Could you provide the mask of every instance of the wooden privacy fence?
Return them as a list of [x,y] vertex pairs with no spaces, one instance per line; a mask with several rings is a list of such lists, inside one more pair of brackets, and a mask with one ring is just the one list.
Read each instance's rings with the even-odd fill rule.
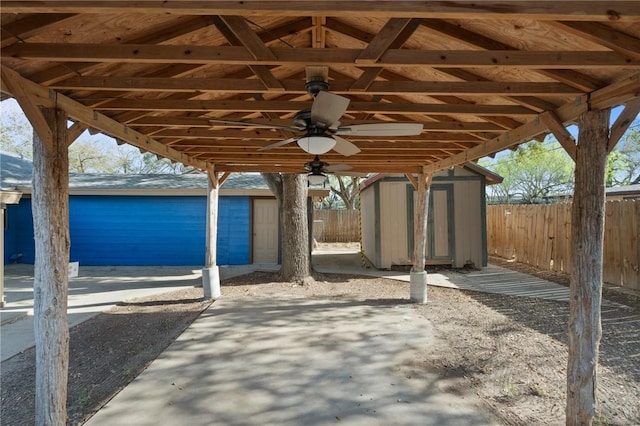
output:
[[[489,254],[515,260],[543,269],[571,273],[571,203],[559,203],[547,205],[505,205],[487,206],[487,242]],[[605,223],[603,277],[604,282],[640,291],[640,201],[634,200],[607,201],[605,211]]]
[[359,213],[357,210],[314,210],[314,221],[313,228],[314,238],[319,242],[360,242]]

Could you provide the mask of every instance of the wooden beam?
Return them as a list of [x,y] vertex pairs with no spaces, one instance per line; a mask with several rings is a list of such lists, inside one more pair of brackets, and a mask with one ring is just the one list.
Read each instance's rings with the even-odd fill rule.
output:
[[271,60],[276,59],[275,55],[271,51],[248,25],[244,17],[240,16],[221,16],[222,21],[223,21],[252,56],[255,60]]
[[326,16],[313,16],[312,19],[313,25],[311,33],[312,41],[312,46],[317,49],[322,49],[326,47],[326,32],[324,27],[326,23]]
[[640,39],[624,33],[602,23],[596,22],[583,22],[561,21],[559,22],[548,22],[550,24],[575,35],[606,47],[616,52],[636,58],[640,58]]
[[[256,129],[239,130],[235,129],[215,130],[196,128],[194,129],[164,129],[154,133],[154,138],[160,140],[164,138],[179,138],[183,140],[198,140],[202,141],[211,140],[209,143],[214,144],[225,141],[232,141],[237,144],[238,140],[245,141],[268,141],[281,140],[283,136],[280,132],[274,130]],[[441,142],[445,144],[449,142],[464,142],[479,143],[484,140],[476,136],[467,133],[423,132],[421,134],[413,136],[378,137],[374,136],[345,136],[350,140],[360,145],[366,146],[372,143],[380,146],[396,146],[399,147],[409,145],[406,143],[416,143],[433,142]],[[392,145],[386,142],[393,142]]]
[[201,169],[205,168],[206,164],[170,148],[131,128],[91,109],[59,93],[51,99],[50,90],[23,78],[17,73],[7,67],[1,67],[3,85],[1,89],[14,97],[13,89],[3,83],[8,80],[18,83],[18,91],[24,91],[32,100],[35,105],[51,108],[55,107],[65,111],[73,119],[83,123],[90,128],[97,129],[117,139],[121,139],[132,145],[152,152],[175,161]]
[[223,172],[225,173],[220,173],[218,179],[219,185],[222,186],[222,185],[226,179],[230,176],[231,173],[229,172]]
[[89,128],[86,125],[79,122],[76,122],[68,129],[67,142],[69,146],[86,130]]
[[8,90],[11,95],[16,99],[26,117],[28,118],[34,130],[38,135],[43,144],[47,145],[51,148],[54,136],[51,129],[50,124],[44,116],[34,96],[25,89],[22,84],[22,79],[17,73],[13,72],[8,68],[4,66],[0,68],[0,74],[2,81],[3,91]]
[[[316,65],[331,63],[338,65],[353,65],[363,49],[329,48],[322,49],[274,47],[270,49],[276,59],[257,59],[243,47],[230,46],[174,45],[119,44],[27,43],[22,43],[9,46],[0,51],[2,58],[17,58],[48,61],[126,63],[160,63],[267,65],[289,65],[293,64]],[[358,64],[358,66],[383,66],[481,68],[510,67],[518,68],[545,69],[585,68],[590,69],[601,67],[638,68],[640,60],[614,52],[604,51],[569,51],[555,52],[551,55],[548,51],[478,51],[460,50],[443,52],[439,50],[389,49],[376,64]]]
[[4,47],[12,43],[20,41],[24,42],[33,35],[51,26],[59,23],[76,15],[65,13],[53,14],[45,14],[31,15],[6,24],[2,23],[0,47]]
[[[437,19],[422,19],[421,24],[425,27],[473,46],[479,47],[488,50],[506,50],[513,51],[520,50],[513,46],[485,36],[479,33],[462,28],[459,26],[449,22]],[[539,69],[535,72],[557,80],[583,91],[591,91],[603,86],[603,84],[595,79],[577,71],[566,69],[550,70],[552,69]],[[437,70],[443,72],[442,68]]]
[[405,175],[412,185],[415,191],[416,190],[418,189],[418,182],[414,175],[410,173],[406,173]]
[[[127,0],[76,1],[60,0],[49,0],[34,2],[28,2],[20,0],[3,0],[3,13],[84,13],[107,14],[138,13],[195,15],[290,16],[333,16],[338,10],[342,16],[363,17],[363,1],[326,1],[318,2],[246,0],[241,2],[231,1],[149,2],[131,2]],[[611,21],[634,22],[640,21],[640,11],[636,1],[611,0],[605,3],[589,1],[553,2],[529,2],[493,1],[489,4],[473,1],[428,2],[413,0],[400,1],[390,0],[379,0],[374,3],[367,4],[366,15],[370,17],[410,16],[425,18],[458,19],[515,19],[519,18],[543,20]]]
[[640,97],[627,103],[624,109],[620,114],[611,128],[609,139],[609,144],[606,151],[609,153],[613,150],[620,140],[631,124],[637,117],[640,110]]
[[575,140],[565,127],[561,120],[557,116],[554,112],[549,111],[541,114],[540,118],[545,125],[553,134],[574,162],[576,161],[576,144]]
[[390,18],[383,27],[374,37],[365,49],[360,54],[356,59],[355,63],[370,63],[368,64],[376,63],[385,52],[391,47],[394,42],[402,33],[404,29],[409,23],[411,19],[409,18]]
[[[187,127],[210,128],[222,127],[229,128],[247,128],[241,125],[211,123],[208,118],[181,117],[167,116],[145,116],[128,123],[131,127],[161,126],[176,127]],[[427,131],[458,132],[467,132],[471,131],[492,132],[505,130],[504,128],[491,123],[483,122],[444,121],[440,122],[425,121],[414,121],[423,125],[423,129]],[[257,119],[252,119],[250,123],[260,125],[264,128],[270,128],[273,126],[291,126],[291,120],[285,119],[267,119],[259,118]],[[344,126],[359,124],[367,124],[372,122],[369,120],[346,120],[341,124]]]
[[[582,114],[590,109],[601,109],[623,104],[637,98],[640,88],[640,72],[638,72],[594,92],[589,96],[576,97],[575,101],[564,105],[555,110],[555,114],[563,124],[576,120]],[[433,172],[454,166],[468,161],[472,161],[495,152],[511,147],[546,131],[546,127],[540,119],[536,119],[505,133],[494,139],[483,143],[462,153],[426,166],[427,170]]]
[[[266,66],[252,65],[251,70],[267,69],[266,78],[261,78],[262,84],[254,79],[230,78],[211,79],[207,78],[195,78],[183,79],[159,77],[103,77],[91,76],[81,77],[75,76],[49,85],[50,88],[69,90],[140,91],[168,92],[265,93],[276,87],[291,93],[306,94],[305,83],[298,79],[284,79],[280,81],[274,77]],[[368,83],[362,90],[370,94],[395,94],[462,95],[538,95],[567,97],[584,93],[564,83],[536,82],[455,81],[425,81],[407,80],[405,81],[378,81]],[[359,80],[331,80],[331,93],[347,94],[359,85]],[[367,75],[371,69],[377,73],[382,72],[382,68],[372,68],[364,70],[363,75]],[[541,109],[548,107],[549,103],[535,104]],[[273,83],[266,82],[272,79]]]
[[[255,59],[274,59],[273,54],[257,34],[252,31],[243,17],[236,16],[220,17],[216,16],[213,21],[220,32],[222,33],[232,46],[244,46],[252,54]],[[267,66],[263,65],[253,65],[249,68],[258,78],[267,90],[275,90],[280,91],[284,90],[283,86],[275,77]]]
[[[219,111],[226,112],[230,110],[240,112],[295,112],[311,107],[311,102],[267,101],[203,100],[131,99],[117,99],[96,107],[97,110],[114,111],[131,111],[135,110],[158,111]],[[408,103],[404,104],[365,102],[351,102],[346,112],[369,112],[385,114],[398,114],[396,113],[447,115],[451,114],[468,115],[496,115],[518,116],[535,115],[534,111],[520,106],[504,105],[476,105],[472,104],[460,105]]]

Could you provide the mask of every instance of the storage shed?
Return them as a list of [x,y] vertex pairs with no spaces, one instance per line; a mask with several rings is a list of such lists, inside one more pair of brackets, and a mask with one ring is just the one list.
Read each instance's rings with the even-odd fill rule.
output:
[[[473,163],[469,163],[463,166],[442,171],[434,175],[430,189],[426,251],[427,264],[450,265],[457,268],[468,266],[479,267],[487,265],[486,233],[486,213],[485,190],[486,185],[502,182],[501,177]],[[365,181],[361,186],[362,249],[367,259],[377,268],[383,269],[412,264],[414,242],[415,188],[406,176],[379,174]]]
[[[71,245],[70,260],[85,265],[139,266],[156,265],[204,265],[205,249],[207,176],[203,174],[171,175],[70,174],[69,216]],[[232,265],[256,263],[279,263],[279,222],[277,201],[259,173],[231,173],[220,188],[217,235],[217,265]],[[30,161],[6,154],[0,156],[3,193],[22,193],[18,204],[3,205],[5,215],[3,263],[34,263],[35,254],[31,200],[31,177],[32,169]],[[327,190],[311,190],[310,194],[325,195]]]

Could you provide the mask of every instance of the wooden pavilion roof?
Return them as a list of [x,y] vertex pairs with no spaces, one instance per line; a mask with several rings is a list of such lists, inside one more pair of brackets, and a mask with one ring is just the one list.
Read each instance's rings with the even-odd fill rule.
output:
[[[303,172],[303,164],[313,158],[294,143],[264,151],[258,149],[292,136],[287,130],[268,128],[268,124],[290,126],[295,112],[311,107],[312,97],[305,91],[306,69],[317,66],[328,67],[329,91],[351,100],[341,124],[378,122],[422,122],[424,131],[418,136],[386,137],[346,137],[362,151],[347,157],[332,151],[320,157],[329,164],[349,164],[352,171],[412,173],[435,171],[487,155],[552,132],[572,155],[576,144],[564,128],[588,109],[628,104],[612,131],[625,129],[640,107],[640,1],[305,1],[9,1],[1,1],[2,93],[18,98],[23,110],[40,106],[63,108],[76,123],[72,135],[88,128],[175,161],[205,169],[214,164],[216,171]],[[243,128],[232,124],[212,123],[210,119],[239,120],[266,125]]]

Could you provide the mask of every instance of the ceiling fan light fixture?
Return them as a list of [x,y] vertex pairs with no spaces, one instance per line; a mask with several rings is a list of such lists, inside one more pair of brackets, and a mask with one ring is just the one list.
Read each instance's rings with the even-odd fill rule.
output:
[[305,136],[299,139],[298,139],[297,143],[302,149],[308,153],[316,155],[323,154],[331,150],[336,144],[336,140],[331,137],[322,135],[312,135],[308,136]]
[[327,176],[322,173],[319,171],[312,171],[314,172],[308,174],[308,180],[311,186],[312,185],[323,185],[327,177]]

